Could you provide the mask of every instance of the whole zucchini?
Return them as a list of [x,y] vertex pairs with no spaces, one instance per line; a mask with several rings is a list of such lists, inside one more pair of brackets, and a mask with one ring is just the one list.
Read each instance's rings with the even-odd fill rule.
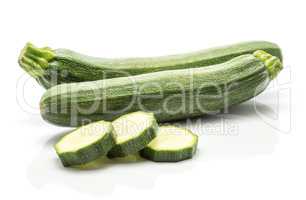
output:
[[96,81],[64,84],[53,87],[46,91],[40,102],[41,114],[44,119],[55,124],[67,126],[76,126],[93,121],[102,120],[113,120],[126,113],[141,110],[154,113],[157,120],[162,122],[187,118],[198,116],[205,114],[215,113],[229,106],[243,102],[257,95],[263,91],[271,80],[276,77],[279,72],[282,68],[282,64],[278,58],[260,50],[251,54],[241,55],[231,60],[221,64],[205,67],[163,71],[127,77],[123,77]]
[[25,46],[20,55],[19,60],[20,66],[46,88],[63,83],[92,81],[110,78],[121,77],[168,70],[192,68],[202,66],[212,65],[222,63],[240,55],[251,53],[259,49],[263,50],[274,56],[282,59],[281,50],[276,44],[263,41],[256,41],[254,42],[249,42],[239,43],[231,45],[203,50],[196,52],[169,56],[142,58],[121,58],[117,59],[97,58],[87,56],[65,49],[51,49],[47,47],[42,48],[38,48],[29,43]]

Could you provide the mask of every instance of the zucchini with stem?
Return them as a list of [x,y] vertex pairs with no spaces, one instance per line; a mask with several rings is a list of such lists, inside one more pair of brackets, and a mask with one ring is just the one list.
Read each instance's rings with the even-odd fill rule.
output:
[[276,44],[264,41],[253,41],[240,43],[203,50],[195,52],[175,55],[157,57],[137,58],[119,58],[115,59],[91,57],[66,49],[52,49],[48,47],[38,48],[28,42],[21,52],[18,62],[22,68],[39,82],[43,87],[48,88],[58,84],[76,82],[92,81],[110,78],[121,77],[168,70],[192,68],[203,66],[207,66],[222,63],[240,55],[251,53],[259,49],[263,50],[272,55],[282,59],[281,50]]
[[189,118],[203,115],[204,114],[215,114],[233,105],[246,101],[263,92],[271,80],[275,78],[282,68],[281,60],[261,50],[259,50],[251,54],[242,55],[221,64],[204,67],[156,72],[128,77],[124,77],[87,82],[63,84],[53,87],[46,91],[41,100],[40,104],[41,114],[44,119],[54,124],[66,126],[78,126],[92,121],[105,120],[113,120],[124,114],[141,110],[149,112],[153,112],[158,122],[164,122]]

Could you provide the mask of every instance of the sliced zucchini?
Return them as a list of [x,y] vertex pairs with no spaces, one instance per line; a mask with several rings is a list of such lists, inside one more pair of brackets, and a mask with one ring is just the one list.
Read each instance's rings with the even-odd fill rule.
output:
[[64,136],[55,146],[55,149],[62,163],[65,167],[69,166],[85,164],[107,154],[107,153],[115,144],[115,142],[112,134],[113,130],[112,123],[104,121],[100,121],[98,122],[92,123],[81,127]]
[[111,150],[108,154],[109,158],[126,156],[129,154],[134,154],[142,149],[156,136],[156,132],[158,128],[158,125],[154,116],[153,113],[149,113],[140,111],[124,115],[113,121],[114,133],[115,142],[116,144]]
[[179,128],[174,126],[163,126],[158,129],[157,135],[147,146],[147,147],[140,151],[140,155],[145,158],[153,161],[160,162],[175,162],[187,159],[192,157],[195,153],[197,148],[198,136],[193,133],[189,130],[183,128]]

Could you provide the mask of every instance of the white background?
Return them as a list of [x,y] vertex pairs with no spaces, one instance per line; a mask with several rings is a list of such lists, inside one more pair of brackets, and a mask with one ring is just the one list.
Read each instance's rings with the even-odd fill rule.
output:
[[[305,64],[306,40],[305,22],[306,16],[304,1],[259,0],[255,1],[236,0],[226,1],[164,1],[115,1],[65,1],[61,0],[45,1],[23,0],[0,1],[0,36],[1,138],[0,142],[1,156],[0,177],[1,199],[79,199],[157,199],[188,199],[192,198],[217,199],[305,199],[306,161],[305,104],[306,68]],[[148,161],[108,161],[98,169],[86,171],[63,168],[57,158],[52,146],[62,132],[68,129],[46,123],[40,118],[38,104],[44,90],[25,74],[17,63],[18,54],[28,40],[39,46],[47,45],[53,48],[67,48],[90,55],[108,57],[150,56],[180,53],[248,40],[267,40],[279,44],[283,50],[285,68],[271,87],[257,98],[232,109],[231,114],[226,116],[204,117],[190,128],[200,135],[199,150],[194,159],[174,164],[153,163]]]

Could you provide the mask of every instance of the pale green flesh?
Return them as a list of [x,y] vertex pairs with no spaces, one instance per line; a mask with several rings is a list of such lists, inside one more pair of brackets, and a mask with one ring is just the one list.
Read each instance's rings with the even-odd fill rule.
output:
[[98,122],[86,125],[77,129],[69,134],[65,136],[57,143],[55,147],[57,152],[60,153],[70,152],[74,152],[78,151],[78,150],[88,146],[103,138],[106,134],[111,132],[111,123],[102,121]]
[[197,136],[185,129],[176,127],[174,126],[163,126],[158,129],[157,136],[149,143],[147,147],[157,151],[174,151],[192,147],[197,144]]
[[141,135],[144,131],[152,125],[154,121],[154,117],[152,113],[139,112],[135,112],[123,116],[115,120],[112,124],[114,128],[114,135],[116,144],[121,144],[130,140],[136,138]]

